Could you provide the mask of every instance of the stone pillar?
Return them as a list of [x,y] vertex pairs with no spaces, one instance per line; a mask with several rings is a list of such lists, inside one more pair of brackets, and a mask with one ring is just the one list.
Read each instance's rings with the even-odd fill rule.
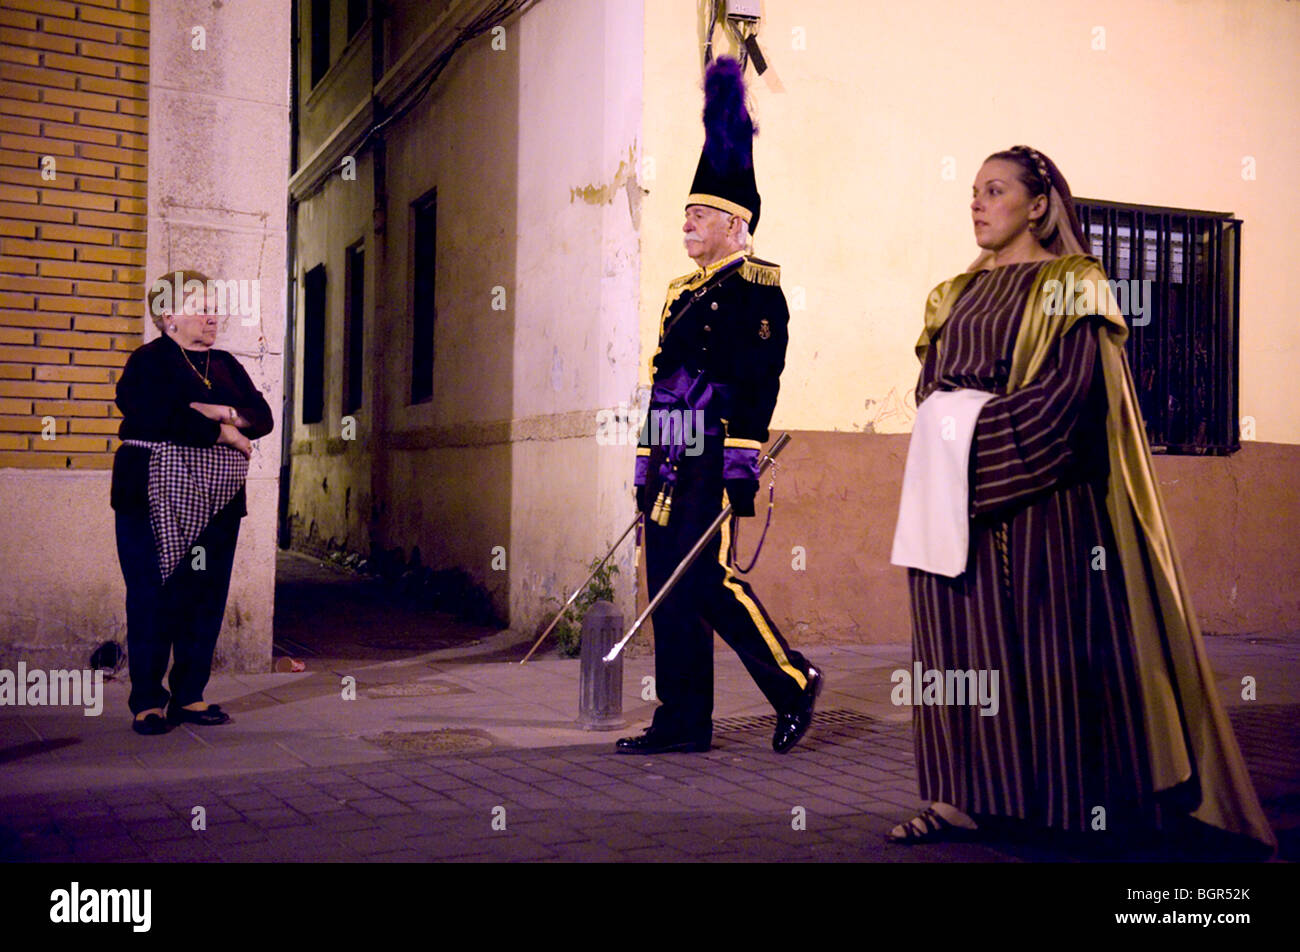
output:
[[[270,669],[275,568],[285,318],[287,189],[290,131],[291,0],[265,0],[256,4],[222,4],[177,0],[151,4],[150,34],[147,282],[178,269],[197,269],[216,279],[255,283],[256,315],[231,314],[223,320],[216,346],[237,355],[276,413],[276,431],[256,443],[248,480],[248,516],[242,525],[223,632],[217,648],[217,665],[244,671]],[[146,320],[146,341],[158,335],[150,320]]]

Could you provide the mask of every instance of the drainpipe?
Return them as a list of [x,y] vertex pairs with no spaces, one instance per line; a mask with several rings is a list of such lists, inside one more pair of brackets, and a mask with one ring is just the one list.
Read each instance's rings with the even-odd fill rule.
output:
[[[285,325],[283,352],[281,439],[278,518],[278,544],[281,549],[289,549],[291,542],[289,515],[291,486],[293,427],[295,416],[294,386],[295,382],[296,280],[297,202],[290,195],[287,210]],[[290,91],[290,174],[298,170],[298,76],[300,64],[300,20],[299,0],[292,0]]]
[[[380,129],[371,145],[373,201],[372,208],[373,240],[373,319],[369,322],[370,340],[367,363],[371,388],[371,431],[370,435],[371,509],[369,516],[369,554],[372,558],[386,546],[388,520],[389,464],[386,435],[388,431],[388,350],[382,343],[390,321],[386,305],[388,276],[386,223],[387,219],[387,172],[385,131]],[[372,10],[372,104],[374,125],[381,125],[387,117],[387,111],[373,92],[384,74],[385,26],[389,13],[388,4],[382,0],[375,0]]]

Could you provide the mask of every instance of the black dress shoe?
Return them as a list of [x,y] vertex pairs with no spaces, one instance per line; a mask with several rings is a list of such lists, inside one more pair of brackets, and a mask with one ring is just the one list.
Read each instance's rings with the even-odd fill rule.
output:
[[823,680],[821,673],[815,668],[810,666],[806,676],[807,684],[801,696],[799,705],[795,710],[779,714],[773,740],[773,749],[779,753],[784,753],[791,749],[802,737],[811,723],[816,699],[822,690]]
[[638,737],[628,737],[619,739],[616,743],[616,749],[619,753],[647,755],[675,752],[707,752],[711,746],[711,737],[695,738],[673,735],[651,727]]
[[167,719],[171,724],[190,723],[207,726],[213,726],[228,723],[231,719],[229,715],[222,711],[218,705],[209,705],[206,709],[197,711],[187,709],[181,706],[171,705],[168,709]]
[[159,714],[154,713],[142,718],[133,719],[132,727],[135,732],[142,735],[160,735],[169,732],[171,725]]

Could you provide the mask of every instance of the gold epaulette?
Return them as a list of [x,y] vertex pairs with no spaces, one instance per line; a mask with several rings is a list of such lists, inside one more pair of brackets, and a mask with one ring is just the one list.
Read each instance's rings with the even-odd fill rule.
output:
[[770,286],[780,286],[780,265],[747,256],[741,269],[741,275],[744,280],[753,283]]
[[669,283],[668,288],[671,298],[673,291],[678,291],[690,283],[693,278],[697,276],[700,272],[696,271],[674,278]]

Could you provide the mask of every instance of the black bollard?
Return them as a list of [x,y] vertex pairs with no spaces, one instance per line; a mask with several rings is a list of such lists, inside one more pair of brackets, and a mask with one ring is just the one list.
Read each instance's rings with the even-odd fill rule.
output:
[[622,690],[623,668],[621,656],[608,665],[602,660],[622,635],[623,617],[610,602],[597,601],[587,611],[583,620],[580,658],[581,672],[579,725],[585,730],[613,730],[625,727],[626,723],[622,716]]

